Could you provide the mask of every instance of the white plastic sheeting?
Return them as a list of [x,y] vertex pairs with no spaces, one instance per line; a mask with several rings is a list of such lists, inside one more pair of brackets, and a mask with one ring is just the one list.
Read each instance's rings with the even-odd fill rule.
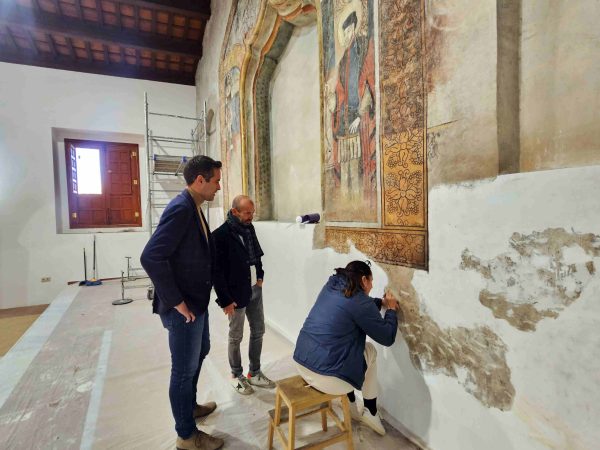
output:
[[[0,448],[172,449],[176,438],[168,398],[170,359],[166,332],[157,316],[151,314],[151,305],[145,298],[145,289],[131,290],[133,303],[120,306],[110,305],[120,294],[118,282],[110,282],[100,286],[82,288],[57,324],[50,321],[51,314],[43,314],[35,326],[37,330],[47,322],[51,332],[37,354],[20,368],[21,376],[0,410]],[[230,387],[227,354],[227,319],[213,301],[210,310],[211,351],[203,365],[198,387],[198,402],[215,400],[219,406],[215,412],[198,423],[200,429],[225,439],[227,449],[266,449],[268,427],[268,411],[274,407],[274,390],[256,388],[252,396],[241,396]],[[295,374],[292,358],[293,344],[267,328],[262,355],[263,371],[275,381]],[[353,423],[355,449],[416,449],[399,432],[388,426],[388,435],[381,437],[362,425]],[[310,416],[298,422],[296,446],[300,446],[323,438],[319,416]],[[247,324],[242,345],[245,366],[249,330]],[[9,353],[2,361],[14,361]],[[275,448],[282,447],[275,436]],[[346,448],[342,443],[330,448]],[[335,429],[331,422],[329,434]]]

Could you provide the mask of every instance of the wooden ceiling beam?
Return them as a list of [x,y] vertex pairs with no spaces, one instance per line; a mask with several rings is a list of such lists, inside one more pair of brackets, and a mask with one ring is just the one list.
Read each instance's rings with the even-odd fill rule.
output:
[[86,52],[88,61],[91,62],[93,61],[93,53],[89,41],[86,41],[85,44]]
[[75,2],[75,6],[77,13],[79,19],[83,19],[83,11],[81,5],[80,0],[74,0]]
[[67,46],[69,50],[69,53],[73,61],[77,61],[77,55],[75,49],[73,45],[72,39],[70,37],[66,37]]
[[51,34],[50,33],[46,33],[46,39],[48,40],[49,46],[51,50],[52,54],[55,59],[58,54],[58,51],[57,51],[55,43]]
[[52,0],[52,2],[54,6],[57,11],[57,14],[62,14],[62,9],[61,11],[60,5],[58,0]]
[[170,37],[172,36],[173,24],[174,14],[169,14],[168,17],[167,31],[167,35]]
[[104,25],[103,12],[101,2],[101,0],[95,0],[96,4],[96,10],[98,18],[98,21],[100,25]]
[[34,39],[31,31],[27,30],[29,31],[26,32],[28,41],[34,53],[38,54],[39,52]]
[[14,51],[18,51],[20,49],[15,39],[9,26],[6,26],[5,29],[10,41],[12,48]]
[[121,30],[123,29],[122,22],[121,6],[119,2],[117,2],[115,3],[116,11],[116,19],[118,28]]
[[151,31],[153,34],[157,34],[157,12],[153,10],[151,12]]
[[134,17],[135,29],[138,30],[140,29],[140,24],[139,11],[138,7],[134,7]]
[[184,21],[184,30],[183,39],[187,40],[188,39],[189,25],[190,20],[186,17]]
[[108,48],[106,44],[103,44],[102,47],[103,47],[104,59],[104,63],[105,65],[109,65],[110,63],[109,53]]
[[107,25],[102,26],[88,21],[84,21],[41,11],[15,7],[9,8],[0,16],[0,23],[7,25],[15,25],[32,30],[60,34],[68,37],[94,40],[104,44],[126,46],[136,49],[146,49],[179,55],[185,57],[199,58],[202,54],[202,42],[192,42],[188,40],[176,38],[167,38],[146,33],[138,32]]
[[167,1],[163,0],[120,0],[121,4],[125,4],[168,13],[176,14],[204,21],[207,21],[211,16],[209,1],[191,0],[171,0]]
[[6,49],[0,48],[0,61],[4,62],[67,70],[105,75],[149,80],[187,85],[195,85],[195,76],[193,72],[189,73],[173,73],[166,71],[149,69],[144,67],[136,67],[136,65],[116,63],[105,64],[101,62],[82,60],[75,61],[70,57],[62,55],[58,55],[54,56],[49,53],[42,53],[35,55],[31,52],[17,52]]

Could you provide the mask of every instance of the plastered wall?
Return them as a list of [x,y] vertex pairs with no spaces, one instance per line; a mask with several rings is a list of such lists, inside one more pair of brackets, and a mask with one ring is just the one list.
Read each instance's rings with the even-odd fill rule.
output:
[[[401,300],[403,321],[396,344],[389,348],[379,348],[381,403],[388,420],[422,445],[435,449],[590,449],[598,447],[600,440],[595,424],[600,422],[599,394],[595,387],[600,366],[593,354],[600,344],[597,331],[600,322],[598,265],[600,246],[599,209],[600,166],[596,165],[598,138],[588,124],[595,122],[598,75],[594,27],[590,18],[597,1],[523,4],[488,1],[478,3],[458,1],[425,1],[429,188],[429,272],[376,264],[374,294],[381,294],[387,285]],[[324,246],[322,226],[293,226],[280,222],[260,222],[255,225],[265,253],[264,311],[270,324],[293,342],[321,287],[334,269],[364,255],[352,248],[344,255]],[[502,103],[502,90],[510,89],[514,73],[499,70],[498,61],[516,62],[519,75],[517,101]],[[518,158],[515,173],[500,176],[501,157],[507,153]],[[515,27],[521,34],[516,53],[509,43],[500,47],[497,40]],[[281,73],[298,64],[298,59],[313,56],[289,53],[280,62]],[[214,24],[226,22],[226,12],[213,0]],[[511,134],[510,108],[517,108],[519,134]],[[581,138],[559,145],[563,130],[573,130]],[[216,80],[217,66],[204,66],[206,79]],[[552,139],[529,139],[537,129]],[[218,43],[224,37],[215,32],[205,38]],[[209,82],[198,86],[198,92],[210,91]],[[564,59],[548,57],[557,48]],[[299,124],[311,124],[312,117],[305,117]],[[275,97],[274,109],[283,104]],[[541,154],[549,157],[539,164]]]
[[[192,117],[195,113],[194,87],[87,74],[0,63],[0,220],[0,308],[6,308],[48,303],[62,290],[67,282],[83,279],[83,247],[88,251],[88,278],[91,268],[92,235],[88,233],[62,234],[57,223],[57,207],[61,208],[60,184],[54,173],[56,146],[53,142],[53,130],[92,131],[96,137],[108,133],[117,133],[140,143],[144,141],[144,92],[148,92],[151,108],[158,112],[171,112]],[[98,273],[99,278],[119,277],[125,267],[125,256],[132,256],[135,262],[148,238],[146,228],[135,231],[97,233]],[[179,124],[162,124],[154,122],[156,132],[181,132],[189,136],[188,125],[179,130]],[[146,203],[145,149],[140,144],[141,166],[142,206]],[[49,283],[41,283],[41,277],[52,277]]]
[[271,135],[274,217],[281,221],[293,221],[297,215],[321,211],[321,168],[319,113],[320,115],[318,56],[313,50],[318,47],[318,36],[316,24],[300,28],[296,27],[282,57],[282,61],[290,61],[286,64],[279,64],[273,76],[272,83]]
[[522,118],[521,137],[521,169],[525,171],[549,169],[559,167],[570,167],[600,162],[600,129],[596,125],[600,119],[600,48],[597,43],[600,36],[600,31],[594,22],[600,13],[600,3],[592,1],[577,1],[537,2],[523,1],[522,80],[521,113]]

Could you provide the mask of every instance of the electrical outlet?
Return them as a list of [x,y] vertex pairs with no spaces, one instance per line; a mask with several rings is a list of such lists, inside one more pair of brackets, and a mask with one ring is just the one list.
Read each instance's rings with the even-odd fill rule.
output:
[[42,277],[41,280],[42,283],[46,283],[51,281],[51,277]]

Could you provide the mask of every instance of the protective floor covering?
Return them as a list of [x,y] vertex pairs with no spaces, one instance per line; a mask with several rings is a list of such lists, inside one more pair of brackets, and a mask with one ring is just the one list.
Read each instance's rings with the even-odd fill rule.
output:
[[[0,448],[15,449],[89,449],[174,449],[175,435],[168,399],[170,360],[166,332],[157,316],[151,314],[151,305],[145,298],[145,288],[125,291],[135,302],[115,307],[110,302],[120,296],[120,286],[116,281],[99,286],[70,289],[69,294],[75,297],[65,308],[58,324],[50,306],[32,328],[35,336],[25,335],[0,363],[0,375],[9,374],[15,379],[13,384],[5,388],[5,402],[0,397]],[[210,308],[211,351],[203,365],[198,388],[199,402],[214,400],[218,405],[217,410],[198,424],[202,430],[225,439],[225,449],[266,449],[268,426],[268,411],[274,407],[274,390],[257,389],[252,396],[240,396],[229,384],[227,354],[227,319],[213,301]],[[262,355],[263,371],[272,379],[281,379],[295,374],[291,357],[293,345],[267,327]],[[386,424],[388,434],[382,438],[363,425],[353,422],[354,445],[356,449],[417,449],[397,431]],[[299,420],[296,433],[296,447],[323,437],[320,427],[320,417],[316,415]],[[242,345],[244,355],[247,351],[248,325]],[[46,321],[48,330],[48,337],[40,329]],[[274,448],[283,448],[276,435]],[[343,449],[345,445],[339,444],[328,448]],[[330,430],[336,429],[330,419]]]

